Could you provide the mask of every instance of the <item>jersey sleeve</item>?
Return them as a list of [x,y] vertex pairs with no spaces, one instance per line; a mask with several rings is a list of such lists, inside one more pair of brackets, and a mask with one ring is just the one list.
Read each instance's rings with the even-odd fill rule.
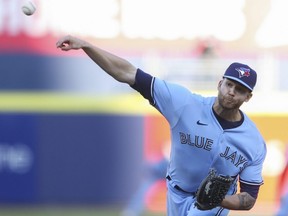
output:
[[246,192],[252,196],[253,198],[257,199],[259,191],[260,185],[254,185],[246,184],[242,182],[240,182],[240,192]]
[[134,85],[131,85],[132,88],[136,90],[146,99],[153,105],[155,104],[155,102],[152,96],[153,89],[153,85],[155,78],[150,75],[151,74],[146,73],[140,69],[137,69]]
[[240,173],[239,180],[240,182],[251,185],[260,185],[264,184],[262,175],[263,165],[266,155],[266,146],[264,141],[262,139],[262,150],[260,147],[258,150],[259,154],[257,156],[255,161],[253,161],[253,163],[249,165]]
[[184,108],[188,101],[188,99],[191,94],[187,89],[179,85],[170,83],[163,80],[159,79],[156,78],[154,84],[153,93],[153,97],[155,102],[155,106],[163,115],[170,123],[171,126],[175,125],[178,121]]
[[153,77],[150,75],[139,69],[137,69],[135,84],[130,87],[136,90],[145,98],[149,100],[150,104],[154,106],[170,123],[171,126],[175,125],[178,120],[183,107],[184,107],[191,93],[188,89],[179,85],[170,83],[165,81],[158,78]]

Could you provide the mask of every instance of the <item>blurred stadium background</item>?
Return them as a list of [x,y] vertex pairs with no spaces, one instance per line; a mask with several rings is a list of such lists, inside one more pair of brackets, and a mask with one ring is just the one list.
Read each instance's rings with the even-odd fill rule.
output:
[[[288,54],[287,1],[279,0],[136,0],[34,0],[38,11],[31,17],[23,16],[21,10],[22,0],[0,0],[0,182],[0,216],[52,216],[121,215],[147,176],[143,167],[147,164],[157,164],[164,156],[163,150],[169,138],[167,123],[150,107],[148,103],[127,86],[117,83],[105,74],[80,51],[64,53],[56,49],[55,44],[59,37],[70,34],[84,38],[101,47],[127,59],[139,67],[157,76],[186,86],[193,91],[209,95],[215,94],[217,83],[226,67],[233,61],[245,62],[257,71],[259,76],[253,99],[242,108],[255,121],[267,142],[268,152],[264,170],[265,183],[262,187],[257,204],[251,212],[231,212],[231,215],[272,216],[277,210],[285,185],[279,179],[285,167],[285,151],[288,140],[287,126],[288,122]],[[143,199],[135,198],[143,209],[145,215],[165,215],[165,184],[163,179],[158,178],[146,187]]]

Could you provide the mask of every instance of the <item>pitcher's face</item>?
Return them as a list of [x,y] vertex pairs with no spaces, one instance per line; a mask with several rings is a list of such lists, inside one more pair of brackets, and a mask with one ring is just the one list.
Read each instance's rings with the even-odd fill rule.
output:
[[225,78],[219,82],[218,87],[218,97],[219,103],[223,108],[230,109],[239,109],[240,107],[244,102],[248,102],[252,95],[251,91],[242,85],[235,81]]

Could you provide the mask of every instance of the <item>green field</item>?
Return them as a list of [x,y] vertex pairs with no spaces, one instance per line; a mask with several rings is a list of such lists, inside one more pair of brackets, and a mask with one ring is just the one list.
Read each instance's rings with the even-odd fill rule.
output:
[[[121,209],[113,208],[114,207],[99,208],[88,206],[87,207],[83,206],[79,207],[79,206],[68,205],[70,206],[59,207],[51,206],[33,207],[29,206],[29,207],[25,206],[21,207],[17,206],[0,206],[0,216],[121,216]],[[250,211],[231,211],[229,216],[274,216],[275,212],[274,205],[261,205],[257,207]],[[165,216],[165,213],[161,213],[145,212],[142,216]]]
[[[33,207],[1,207],[0,205],[0,215],[3,216],[119,216],[121,215],[121,211],[114,208],[108,210],[106,207],[106,209],[87,207]],[[146,212],[143,216],[163,216],[166,214],[156,213],[150,213]]]

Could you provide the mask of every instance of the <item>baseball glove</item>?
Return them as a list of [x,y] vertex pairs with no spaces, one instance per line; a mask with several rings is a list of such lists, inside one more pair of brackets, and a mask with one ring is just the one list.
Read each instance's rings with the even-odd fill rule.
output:
[[217,173],[215,169],[211,169],[209,172],[208,176],[203,180],[198,189],[196,193],[196,200],[195,204],[198,209],[203,210],[209,210],[219,206],[227,193],[234,179],[233,178],[229,176],[225,176],[217,175]]

